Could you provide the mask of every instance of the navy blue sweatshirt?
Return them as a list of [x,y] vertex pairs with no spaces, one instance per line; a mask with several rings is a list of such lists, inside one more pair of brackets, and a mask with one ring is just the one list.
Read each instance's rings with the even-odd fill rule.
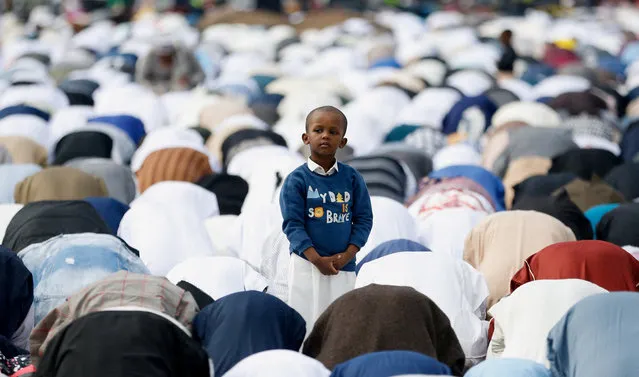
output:
[[[372,227],[373,219],[371,203],[365,182],[359,173],[354,168],[338,162],[338,171],[333,175],[325,176],[312,172],[306,163],[299,167],[286,178],[281,191],[280,204],[283,220],[282,228],[290,243],[290,251],[305,258],[303,252],[310,247],[314,247],[321,256],[331,256],[345,251],[350,243],[361,248],[365,245]],[[353,258],[342,270],[347,271],[355,271],[355,261]]]

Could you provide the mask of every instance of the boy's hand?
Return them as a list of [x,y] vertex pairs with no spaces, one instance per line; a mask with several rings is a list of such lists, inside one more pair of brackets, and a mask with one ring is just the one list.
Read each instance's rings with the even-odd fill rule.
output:
[[356,253],[360,250],[357,246],[350,244],[345,251],[339,254],[335,255],[336,258],[335,263],[335,269],[342,270],[354,257],[355,259]]
[[313,246],[304,251],[304,255],[308,261],[318,268],[323,275],[336,275],[339,271],[335,266],[335,261],[339,258],[335,258],[338,256],[324,257],[320,256],[317,252]]

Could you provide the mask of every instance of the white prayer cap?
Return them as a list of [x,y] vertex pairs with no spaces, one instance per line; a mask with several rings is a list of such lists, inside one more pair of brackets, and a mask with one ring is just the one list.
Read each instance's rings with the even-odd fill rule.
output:
[[555,75],[547,78],[538,83],[534,88],[534,93],[536,98],[550,97],[554,98],[564,93],[585,91],[591,88],[591,84],[590,81],[583,77],[566,75]]
[[503,106],[493,115],[492,122],[492,129],[497,129],[508,123],[517,122],[521,122],[531,126],[546,127],[559,127],[562,122],[560,115],[548,105],[536,102],[512,102]]

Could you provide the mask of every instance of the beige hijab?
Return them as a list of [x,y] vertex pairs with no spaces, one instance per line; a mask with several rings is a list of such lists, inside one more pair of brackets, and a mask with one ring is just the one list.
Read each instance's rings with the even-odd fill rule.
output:
[[18,136],[4,136],[0,138],[0,145],[3,145],[8,150],[14,164],[35,164],[45,167],[47,162],[47,153],[46,149],[34,141],[26,137]]
[[529,156],[525,157],[519,158],[510,163],[506,172],[503,182],[505,189],[505,204],[509,210],[512,206],[512,202],[514,198],[514,186],[515,186],[530,177],[538,175],[546,175],[552,165],[552,161],[547,158],[536,156]]
[[53,167],[45,169],[25,179],[16,185],[14,193],[14,198],[16,203],[25,204],[36,201],[51,200],[81,200],[87,197],[108,197],[108,191],[106,185],[102,179],[88,174],[78,169],[64,166],[62,167]]
[[464,260],[481,272],[486,279],[490,293],[488,303],[489,308],[509,293],[509,286],[510,280],[528,257],[547,246],[559,242],[576,241],[575,236],[571,230],[554,217],[534,211],[508,211],[494,214],[487,217],[474,228],[466,239],[464,250]]

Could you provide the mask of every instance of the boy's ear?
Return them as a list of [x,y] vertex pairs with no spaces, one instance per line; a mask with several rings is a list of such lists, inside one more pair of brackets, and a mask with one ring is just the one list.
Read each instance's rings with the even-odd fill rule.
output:
[[302,136],[302,140],[304,144],[305,145],[309,145],[310,143],[310,141],[308,135],[305,133],[303,133]]
[[345,147],[347,143],[347,138],[343,138],[340,142],[339,146],[337,146],[341,149]]

